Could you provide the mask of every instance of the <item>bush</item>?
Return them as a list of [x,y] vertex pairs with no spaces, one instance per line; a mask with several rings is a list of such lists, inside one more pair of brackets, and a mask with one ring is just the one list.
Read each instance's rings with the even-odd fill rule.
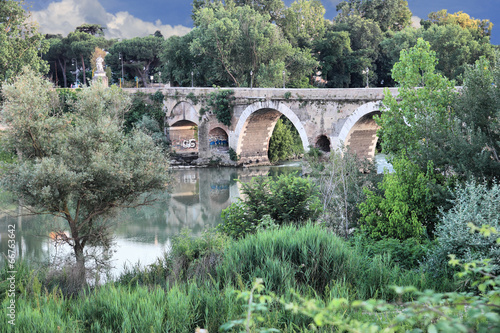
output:
[[413,238],[409,238],[405,240],[401,240],[392,238],[385,238],[378,241],[359,233],[350,240],[351,244],[357,249],[368,257],[372,258],[377,255],[390,255],[392,261],[404,269],[417,269],[425,259],[433,243],[432,242]]
[[177,280],[195,278],[202,280],[210,274],[212,274],[228,242],[227,236],[212,229],[204,231],[201,237],[194,238],[190,236],[190,229],[183,229],[180,235],[173,238],[171,251],[168,256],[168,262],[171,263],[173,271],[173,278]]
[[362,230],[374,239],[393,238],[404,240],[410,238],[424,238],[426,231],[433,232],[433,219],[437,210],[432,201],[431,185],[435,183],[432,162],[429,162],[426,174],[422,172],[416,165],[404,157],[397,159],[393,162],[395,172],[392,174],[386,173],[378,188],[384,193],[380,195],[368,189],[364,189],[367,199],[359,205],[361,215],[360,222]]
[[456,189],[452,208],[446,212],[441,211],[441,223],[437,226],[436,237],[437,245],[429,254],[426,264],[429,270],[439,276],[449,274],[447,265],[448,255],[453,254],[460,260],[467,262],[482,259],[492,259],[491,265],[496,272],[500,271],[500,247],[496,245],[496,237],[492,235],[485,237],[478,233],[470,233],[470,224],[479,225],[487,225],[500,230],[500,185],[494,182],[490,189],[486,184],[478,184],[474,182],[470,182]]
[[274,180],[268,177],[255,177],[248,183],[243,183],[242,186],[243,199],[224,210],[221,215],[223,223],[219,225],[219,229],[232,237],[237,238],[243,237],[248,233],[252,233],[265,215],[269,215],[278,225],[294,222],[301,222],[311,219],[316,219],[320,212],[320,204],[316,187],[310,180],[306,178],[298,177],[294,174],[284,175],[282,174]]

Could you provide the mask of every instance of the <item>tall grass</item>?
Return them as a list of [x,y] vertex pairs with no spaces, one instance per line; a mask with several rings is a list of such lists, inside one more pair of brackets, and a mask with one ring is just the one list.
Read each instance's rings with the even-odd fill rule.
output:
[[365,299],[375,297],[389,299],[394,296],[389,286],[394,285],[414,285],[421,288],[426,280],[425,274],[403,270],[393,263],[389,255],[379,255],[369,258],[350,246],[343,240],[319,225],[310,224],[303,227],[285,226],[281,228],[255,234],[232,244],[226,249],[223,259],[216,269],[218,277],[224,284],[237,285],[237,277],[241,276],[243,281],[252,281],[258,277],[263,278],[267,289],[282,295],[292,288],[300,291],[304,294],[316,294],[323,295],[334,290],[339,294],[360,299]]

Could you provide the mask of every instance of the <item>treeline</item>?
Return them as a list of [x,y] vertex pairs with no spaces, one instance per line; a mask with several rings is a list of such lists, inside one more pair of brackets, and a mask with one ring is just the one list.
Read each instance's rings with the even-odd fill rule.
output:
[[296,0],[289,7],[281,0],[241,0],[219,1],[194,0],[192,15],[194,29],[183,37],[175,36],[165,39],[158,30],[154,35],[118,41],[105,39],[102,26],[88,24],[82,25],[65,37],[58,35],[45,35],[49,48],[42,56],[50,66],[49,77],[60,86],[68,86],[76,80],[83,83],[91,77],[92,55],[97,48],[106,50],[105,62],[110,70],[110,81],[118,85],[123,75],[125,86],[146,86],[154,82],[169,82],[174,86],[281,87],[285,81],[286,87],[338,87],[393,86],[395,83],[391,76],[391,69],[399,57],[400,51],[413,46],[418,38],[428,41],[439,59],[438,71],[459,84],[463,82],[462,74],[467,66],[483,56],[492,62],[496,48],[490,42],[492,23],[488,20],[475,19],[462,12],[451,14],[444,10],[430,13],[427,20],[421,20],[419,29],[412,26],[412,14],[406,1],[394,0],[343,1],[337,7],[338,14],[332,20],[324,17],[325,9],[319,0]]

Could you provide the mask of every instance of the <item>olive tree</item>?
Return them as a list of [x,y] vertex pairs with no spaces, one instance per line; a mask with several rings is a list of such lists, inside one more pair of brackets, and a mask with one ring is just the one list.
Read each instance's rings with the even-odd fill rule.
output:
[[16,78],[13,83],[5,86],[3,92],[2,119],[7,124],[6,141],[9,148],[17,151],[18,162],[2,167],[2,186],[17,196],[28,210],[35,214],[48,214],[63,218],[67,223],[69,233],[56,229],[57,240],[68,244],[72,247],[78,268],[85,270],[86,247],[99,246],[110,246],[109,217],[121,208],[149,204],[153,199],[154,191],[165,189],[168,182],[168,163],[161,149],[155,145],[151,137],[138,130],[126,134],[123,129],[123,116],[130,104],[130,98],[120,90],[96,84],[81,91],[71,113],[62,113],[56,93],[51,88],[51,84],[32,71],[26,69],[24,73]]

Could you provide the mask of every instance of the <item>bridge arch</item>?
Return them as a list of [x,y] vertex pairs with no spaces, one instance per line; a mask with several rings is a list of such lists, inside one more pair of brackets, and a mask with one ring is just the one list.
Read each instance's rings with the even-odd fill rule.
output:
[[169,113],[167,113],[166,121],[169,125],[167,132],[167,138],[171,141],[172,147],[178,154],[194,153],[198,153],[197,127],[199,124],[199,116],[193,105],[188,102],[182,101],[175,105]]
[[303,147],[306,152],[309,150],[309,142],[306,131],[297,115],[287,106],[282,103],[268,100],[263,102],[256,102],[246,107],[240,116],[236,125],[234,132],[231,132],[229,145],[241,156],[241,161],[245,163],[249,163],[253,162],[260,163],[269,161],[267,156],[269,141],[276,123],[283,114],[290,120],[298,132],[302,141]]
[[170,112],[166,112],[167,115],[166,120],[170,126],[180,121],[189,121],[199,126],[199,117],[198,113],[192,104],[185,101],[181,101],[174,105],[174,106]]
[[376,145],[378,140],[376,133],[378,126],[374,121],[373,117],[380,114],[381,102],[369,102],[358,107],[351,116],[348,117],[341,129],[338,136],[332,138],[332,149],[338,149],[343,144],[350,147],[359,157],[364,157],[370,159],[374,157]]

